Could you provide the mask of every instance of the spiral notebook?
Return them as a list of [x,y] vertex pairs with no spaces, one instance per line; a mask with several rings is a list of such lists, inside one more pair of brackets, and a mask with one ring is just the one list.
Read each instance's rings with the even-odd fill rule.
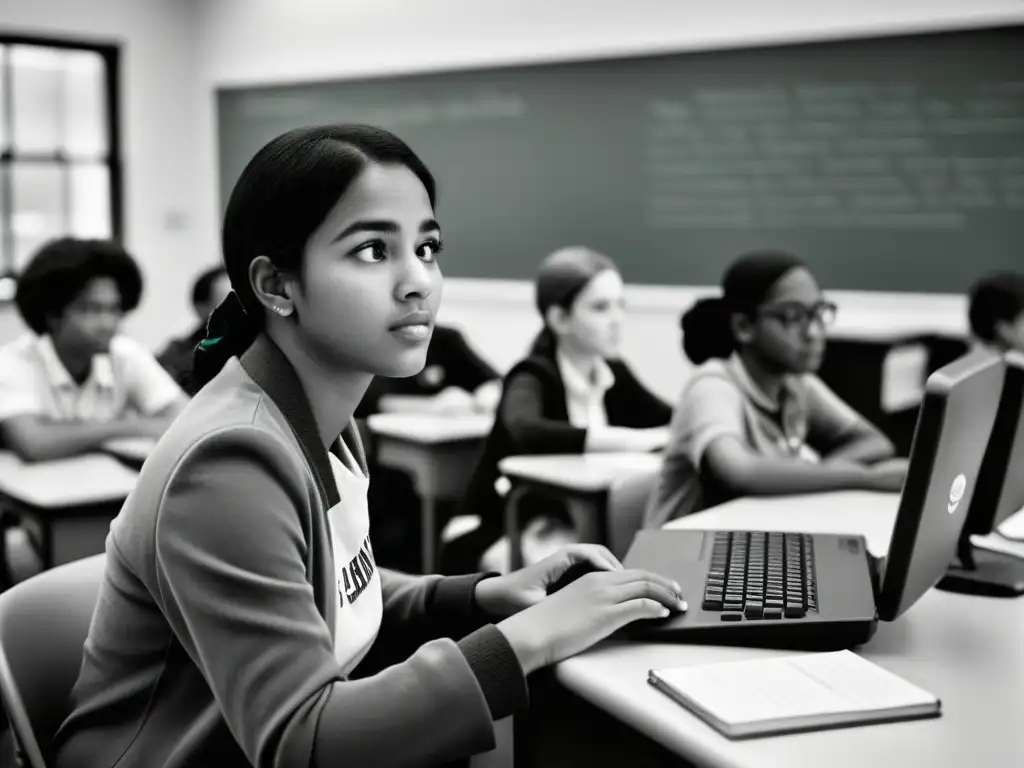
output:
[[941,702],[937,697],[848,650],[838,652],[807,654],[788,657],[737,661],[649,671],[649,682],[729,738],[739,738],[933,717],[941,715]]

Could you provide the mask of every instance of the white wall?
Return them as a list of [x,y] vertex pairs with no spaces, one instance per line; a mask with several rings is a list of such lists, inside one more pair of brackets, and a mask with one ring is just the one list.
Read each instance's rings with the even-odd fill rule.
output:
[[[214,88],[218,85],[281,82],[679,50],[1024,21],[1022,0],[863,0],[859,3],[818,0],[737,0],[699,3],[676,0],[588,0],[583,13],[572,10],[577,4],[532,0],[499,3],[483,0],[53,0],[0,0],[0,26],[21,31],[121,39],[124,45],[123,102],[127,242],[144,266],[148,290],[142,307],[129,321],[126,330],[152,346],[189,325],[186,295],[193,274],[219,255]],[[515,360],[537,327],[528,284],[449,280],[443,318],[467,329],[473,342],[502,369]],[[658,392],[673,397],[687,368],[678,351],[678,312],[694,297],[691,289],[633,287],[630,299],[634,311],[627,342],[629,359]],[[902,324],[963,329],[961,298],[842,294],[841,328],[884,328]],[[0,343],[15,334],[18,324],[9,308],[0,308]]]
[[[200,129],[202,95],[197,58],[194,8],[188,3],[169,0],[0,0],[0,28],[21,33],[120,42],[122,47],[122,148],[124,160],[126,246],[141,262],[147,285],[141,308],[127,320],[126,330],[148,346],[161,345],[169,335],[187,329],[192,323],[187,299],[193,274],[218,256],[205,235],[213,218],[201,210],[202,200],[196,192],[208,183],[210,171],[201,169],[195,147],[208,137]],[[22,325],[11,305],[0,306],[0,344],[18,333]]]

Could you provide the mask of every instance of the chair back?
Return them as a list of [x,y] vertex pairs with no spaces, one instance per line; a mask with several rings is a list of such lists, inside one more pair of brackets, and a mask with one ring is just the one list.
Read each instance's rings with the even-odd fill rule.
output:
[[0,693],[23,764],[35,768],[46,768],[54,735],[66,716],[70,693],[79,673],[83,651],[105,566],[105,554],[99,554],[42,572],[0,594]]

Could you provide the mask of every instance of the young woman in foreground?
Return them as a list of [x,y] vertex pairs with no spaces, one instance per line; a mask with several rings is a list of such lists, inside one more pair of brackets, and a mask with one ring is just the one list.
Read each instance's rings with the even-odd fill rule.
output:
[[[677,586],[649,573],[625,571],[603,547],[577,547],[509,576],[413,577],[376,568],[368,532],[365,463],[351,415],[374,375],[409,376],[422,367],[441,293],[434,180],[408,146],[384,131],[355,125],[289,131],[260,150],[242,173],[225,212],[222,252],[234,291],[216,311],[197,354],[196,375],[208,381],[160,442],[108,536],[106,568],[68,718],[55,739],[57,767],[259,766],[434,765],[493,748],[493,722],[527,703],[524,675],[583,649],[628,623],[681,608]],[[546,586],[581,558],[600,568],[546,598]]]

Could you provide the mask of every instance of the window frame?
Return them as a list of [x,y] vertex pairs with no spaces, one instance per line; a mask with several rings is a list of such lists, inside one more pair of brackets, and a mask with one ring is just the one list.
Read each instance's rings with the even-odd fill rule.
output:
[[[13,207],[13,167],[34,162],[56,163],[66,169],[77,162],[62,152],[17,152],[13,144],[14,113],[13,68],[10,64],[10,47],[18,45],[81,51],[96,53],[103,59],[104,68],[105,114],[108,152],[99,159],[109,172],[110,196],[111,237],[119,242],[123,239],[124,225],[124,193],[121,125],[120,44],[80,39],[20,34],[0,31],[0,78],[4,79],[3,97],[5,102],[3,111],[6,117],[5,133],[9,143],[0,147],[0,241],[3,245],[3,255],[0,259],[0,278],[17,280],[14,261]],[[0,304],[6,303],[4,296],[0,295]]]

